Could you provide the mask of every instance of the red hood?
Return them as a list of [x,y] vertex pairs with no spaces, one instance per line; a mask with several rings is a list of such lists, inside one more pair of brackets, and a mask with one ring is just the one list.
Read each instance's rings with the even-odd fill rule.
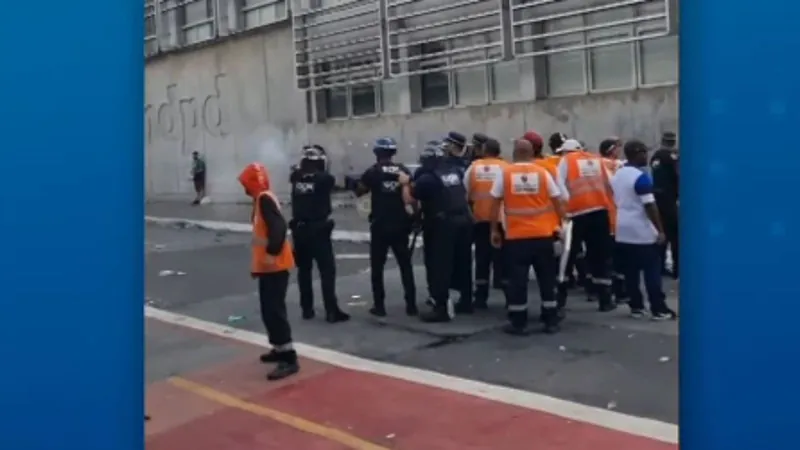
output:
[[244,188],[248,196],[255,197],[260,193],[270,189],[270,181],[267,169],[261,163],[251,163],[244,168],[238,178],[239,181]]

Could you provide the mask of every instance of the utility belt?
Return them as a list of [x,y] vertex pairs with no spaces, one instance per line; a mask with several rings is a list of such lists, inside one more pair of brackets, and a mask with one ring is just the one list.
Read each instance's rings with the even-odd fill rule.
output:
[[322,233],[329,234],[332,232],[335,224],[334,220],[329,217],[324,219],[306,220],[301,220],[294,218],[289,222],[289,226],[293,233],[294,234],[309,235]]

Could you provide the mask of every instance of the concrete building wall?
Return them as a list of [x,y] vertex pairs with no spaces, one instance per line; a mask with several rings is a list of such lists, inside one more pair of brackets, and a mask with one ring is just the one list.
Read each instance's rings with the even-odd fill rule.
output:
[[[306,94],[296,88],[292,31],[287,20],[191,50],[163,54],[149,60],[146,66],[146,126],[147,196],[149,200],[187,199],[194,194],[189,174],[192,150],[205,155],[208,166],[208,191],[214,202],[240,201],[243,195],[235,177],[244,165],[257,159],[269,167],[279,195],[286,196],[289,167],[296,162],[300,147],[308,142],[322,143],[329,151],[332,172],[338,176],[365,169],[373,160],[369,145],[376,136],[394,136],[401,145],[399,160],[415,160],[420,145],[452,129],[467,133],[482,131],[508,142],[531,127],[546,135],[559,130],[594,145],[609,135],[639,138],[654,144],[662,131],[678,129],[677,38],[647,51],[629,45],[628,56],[640,66],[650,64],[629,77],[630,88],[593,89],[602,72],[618,78],[612,58],[619,58],[619,52],[599,53],[608,59],[601,65],[589,50],[583,60],[587,79],[584,93],[542,98],[541,92],[553,91],[551,76],[544,83],[533,59],[503,62],[494,67],[480,68],[469,86],[482,86],[486,90],[461,102],[457,90],[477,92],[477,88],[464,89],[457,74],[451,75],[451,106],[419,112],[419,90],[414,91],[415,80],[397,79],[376,86],[378,113],[367,117],[326,119],[324,93],[314,96],[307,108]],[[550,71],[568,66],[555,64],[566,55],[556,55],[545,63]]]

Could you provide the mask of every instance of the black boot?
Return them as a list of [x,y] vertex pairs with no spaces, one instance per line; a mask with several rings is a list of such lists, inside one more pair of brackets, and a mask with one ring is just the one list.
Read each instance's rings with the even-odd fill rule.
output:
[[291,350],[292,351],[279,352],[280,357],[277,366],[272,371],[267,374],[267,380],[274,381],[286,378],[299,372],[300,367],[297,359],[297,355],[295,351]]
[[259,358],[260,362],[265,364],[272,363],[277,363],[282,359],[281,353],[273,349],[266,353],[262,354]]
[[370,308],[369,313],[374,316],[377,317],[386,317],[387,315],[384,302],[382,301],[375,301],[372,308]]
[[416,304],[416,301],[407,301],[405,311],[407,316],[411,317],[416,316],[419,314],[418,308]]
[[488,287],[484,285],[485,286],[477,286],[474,297],[474,304],[473,302],[474,309],[484,310],[488,309],[488,295],[489,297]]
[[501,329],[504,333],[515,336],[528,336],[534,332],[533,328],[527,323],[508,323]]
[[342,311],[337,307],[337,308],[326,313],[326,321],[329,323],[334,323],[345,322],[350,320],[350,315]]
[[305,320],[310,320],[314,319],[316,315],[314,310],[315,309],[312,308],[308,309],[303,309],[302,312],[302,319]]
[[450,312],[447,304],[439,304],[437,303],[431,311],[421,314],[420,317],[421,321],[428,323],[441,323],[448,322],[452,321],[453,317]]

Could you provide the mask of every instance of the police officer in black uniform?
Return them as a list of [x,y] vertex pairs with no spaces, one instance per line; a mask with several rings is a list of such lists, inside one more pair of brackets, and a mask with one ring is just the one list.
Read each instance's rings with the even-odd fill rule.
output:
[[377,162],[363,173],[356,191],[357,195],[371,194],[370,234],[370,261],[372,290],[374,306],[369,310],[372,315],[380,317],[386,316],[384,279],[384,270],[389,248],[394,255],[401,275],[404,292],[407,316],[416,316],[418,312],[416,301],[416,289],[411,260],[411,250],[409,246],[409,236],[412,225],[412,217],[408,213],[402,195],[402,188],[398,180],[400,172],[411,176],[409,169],[392,161],[392,157],[396,154],[397,145],[394,139],[384,137],[376,140],[373,149]]
[[466,147],[466,138],[462,134],[455,132],[449,132],[447,136],[443,139],[445,152],[446,152],[446,163],[459,170],[463,174],[467,169],[470,163],[469,156]]
[[662,264],[666,273],[666,250],[668,244],[672,255],[673,265],[671,275],[677,280],[679,276],[679,268],[678,264],[679,258],[678,206],[679,196],[679,154],[676,147],[677,139],[675,132],[664,132],[661,139],[661,147],[653,155],[650,162],[653,177],[655,198],[664,229],[667,242],[664,246],[662,252]]
[[299,166],[290,174],[292,209],[292,219],[289,225],[292,231],[296,263],[298,270],[298,283],[302,313],[302,317],[307,320],[315,317],[312,278],[312,265],[316,262],[320,275],[324,307],[326,312],[326,320],[331,323],[347,321],[350,317],[339,308],[335,290],[336,272],[332,241],[334,222],[330,217],[332,212],[331,197],[335,179],[327,170],[327,157],[323,147],[316,145],[304,147]]
[[460,297],[458,311],[466,313],[471,312],[472,300],[471,266],[456,262],[471,260],[471,239],[472,221],[463,180],[463,173],[457,167],[446,162],[446,151],[442,145],[427,145],[420,159],[422,165],[421,172],[411,185],[409,176],[401,175],[399,180],[403,186],[403,197],[407,203],[412,204],[419,201],[422,206],[425,230],[431,234],[428,243],[431,247],[424,249],[430,254],[427,269],[431,273],[429,277],[434,304],[432,311],[422,315],[422,320],[429,322],[447,322],[454,318],[455,311],[449,298],[450,280],[458,280]]

